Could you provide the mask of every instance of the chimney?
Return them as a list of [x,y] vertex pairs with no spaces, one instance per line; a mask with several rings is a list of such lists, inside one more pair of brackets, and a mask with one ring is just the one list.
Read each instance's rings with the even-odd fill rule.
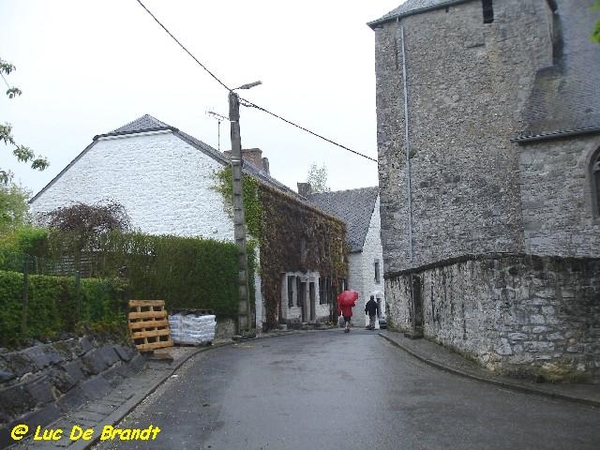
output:
[[[257,168],[269,174],[269,163],[267,158],[262,158],[262,150],[258,148],[254,148],[250,149],[242,149],[242,158],[244,162],[248,162]],[[231,150],[227,150],[223,152],[223,153],[226,158],[230,160],[231,158]]]
[[255,148],[250,149],[242,149],[242,157],[244,161],[248,161],[256,167],[262,170],[262,150]]
[[310,183],[306,182],[298,182],[297,185],[298,190],[298,194],[304,197],[308,197],[312,192],[312,188]]

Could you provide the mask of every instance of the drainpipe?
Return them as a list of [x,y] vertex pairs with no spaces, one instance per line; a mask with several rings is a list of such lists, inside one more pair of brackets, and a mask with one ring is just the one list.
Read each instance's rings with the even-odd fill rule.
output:
[[[405,43],[404,26],[400,25],[402,60],[404,107],[405,121],[405,140],[406,162],[406,191],[407,195],[408,223],[409,264],[411,269],[414,267],[413,230],[412,203],[411,173],[410,150],[409,119],[408,91]],[[416,338],[419,334],[417,330],[414,280],[412,272],[409,276],[409,281],[411,305],[410,304],[412,320],[411,319],[412,330],[405,334],[409,337]],[[399,17],[396,22],[399,24]]]
[[[410,267],[413,268],[413,237],[412,200],[411,177],[410,150],[409,125],[408,87],[407,82],[406,57],[405,46],[404,28],[401,24],[400,28],[401,34],[402,66],[403,76],[404,98],[405,128],[406,169],[406,177],[407,181],[406,185],[408,208],[408,229],[409,259]],[[399,18],[397,18],[397,23],[399,23]]]

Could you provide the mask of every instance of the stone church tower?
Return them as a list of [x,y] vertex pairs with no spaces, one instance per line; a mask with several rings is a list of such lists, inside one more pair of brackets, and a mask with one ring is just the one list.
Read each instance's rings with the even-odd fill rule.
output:
[[582,378],[600,379],[600,47],[588,38],[600,13],[591,11],[593,0],[409,0],[380,19],[369,23],[376,36],[377,111],[382,233],[389,320],[396,329],[429,338],[475,358],[490,369],[505,372],[518,372],[555,379]]

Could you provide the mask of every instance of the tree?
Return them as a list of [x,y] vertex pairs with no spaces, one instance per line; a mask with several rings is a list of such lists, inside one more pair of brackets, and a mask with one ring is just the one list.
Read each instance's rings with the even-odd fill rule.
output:
[[17,185],[11,182],[7,182],[6,184],[0,183],[0,233],[4,233],[8,231],[21,227],[27,224],[29,216],[29,207],[27,201],[29,196],[29,192]]
[[[600,44],[600,20],[597,20],[595,24],[594,29],[591,36],[592,41],[593,41]],[[600,0],[595,0],[595,1],[592,6],[592,9],[596,10],[600,10]]]
[[[17,144],[12,134],[12,128],[9,123],[0,124],[0,141],[4,141],[5,145],[13,147],[13,154],[19,162],[31,162],[31,168],[38,170],[44,170],[49,164],[46,158],[35,154],[31,149],[23,145]],[[8,88],[6,94],[10,100],[21,95],[22,91],[16,87],[11,87],[8,83],[5,77],[15,70],[15,66],[5,61],[0,58],[0,75],[4,81]],[[0,168],[0,184],[7,184],[12,178],[12,173],[7,169]]]
[[316,163],[312,163],[309,168],[306,182],[311,184],[311,191],[316,193],[321,192],[328,192],[331,190],[327,185],[328,172],[325,165],[318,167]]
[[53,230],[60,231],[65,238],[64,242],[72,245],[75,269],[79,271],[83,251],[91,251],[97,248],[101,236],[113,230],[125,231],[130,229],[130,220],[123,206],[117,202],[109,201],[92,205],[79,202],[70,206],[60,207],[52,211],[40,214],[39,221]]

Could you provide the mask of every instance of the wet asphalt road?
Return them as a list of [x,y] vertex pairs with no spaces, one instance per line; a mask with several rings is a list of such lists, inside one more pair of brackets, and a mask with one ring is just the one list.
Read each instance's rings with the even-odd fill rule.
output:
[[215,450],[318,449],[503,449],[600,449],[600,409],[507,390],[440,371],[412,358],[372,332],[355,329],[347,335],[337,330],[250,341],[197,354],[117,426],[143,428],[153,425],[161,427],[157,440],[103,443],[97,449],[211,449]]

